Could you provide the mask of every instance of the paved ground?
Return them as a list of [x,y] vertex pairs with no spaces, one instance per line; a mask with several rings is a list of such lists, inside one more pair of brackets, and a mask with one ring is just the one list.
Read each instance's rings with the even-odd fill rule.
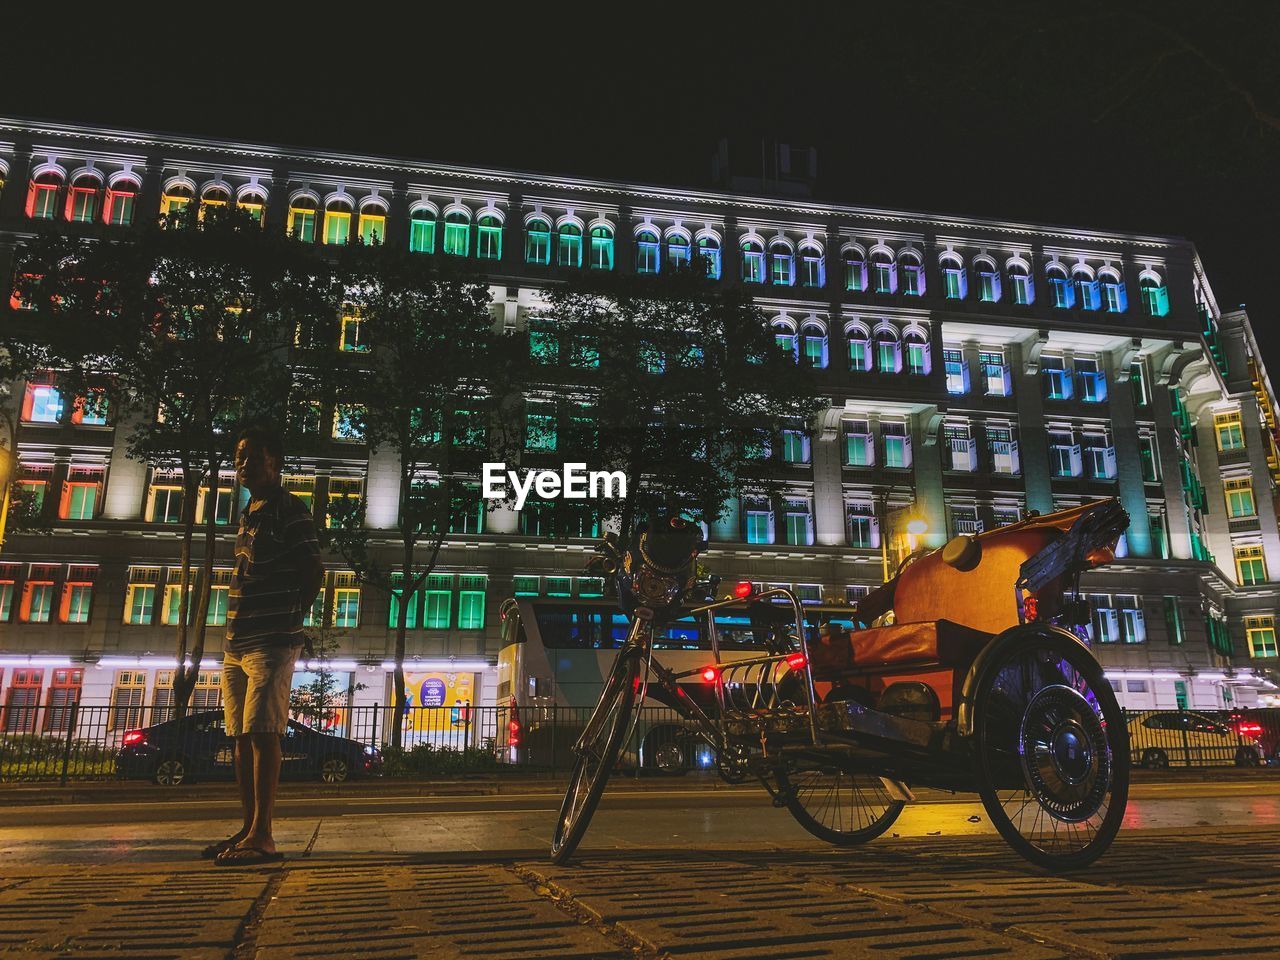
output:
[[4,809],[0,837],[0,957],[151,958],[542,958],[655,957],[769,958],[834,957],[926,960],[965,957],[1277,958],[1280,947],[1280,788],[1209,783],[1198,787],[1146,785],[1132,803],[1126,829],[1107,857],[1085,874],[1052,878],[1018,860],[999,842],[969,800],[925,802],[908,809],[891,834],[865,847],[836,851],[802,833],[788,815],[744,794],[719,791],[615,791],[593,825],[578,862],[560,869],[545,861],[554,795],[413,800],[417,809],[353,808],[350,801],[284,816],[277,835],[291,858],[282,866],[223,871],[193,858],[199,847],[228,826],[223,809],[159,820],[164,804],[115,804],[113,817],[62,808],[63,822],[36,823],[49,809]]

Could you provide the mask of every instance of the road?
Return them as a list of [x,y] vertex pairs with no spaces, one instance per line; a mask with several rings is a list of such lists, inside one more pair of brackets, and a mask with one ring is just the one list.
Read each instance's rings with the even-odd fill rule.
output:
[[995,837],[978,804],[967,796],[925,795],[905,812],[890,834],[860,849],[835,850],[815,840],[753,790],[677,786],[610,790],[575,863],[553,868],[545,858],[557,795],[546,789],[508,795],[295,797],[283,800],[276,836],[290,857],[283,866],[222,871],[194,858],[200,846],[229,829],[234,808],[226,799],[0,807],[0,957],[261,958],[397,957],[556,958],[688,956],[720,958],[861,957],[921,960],[967,957],[1271,958],[1280,954],[1280,782],[1136,783],[1123,833],[1108,855],[1089,871],[1055,878],[1021,862]]

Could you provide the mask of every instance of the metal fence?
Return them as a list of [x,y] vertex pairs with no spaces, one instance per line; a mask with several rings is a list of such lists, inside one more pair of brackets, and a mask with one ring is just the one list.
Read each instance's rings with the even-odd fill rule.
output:
[[[319,760],[332,755],[368,756],[363,747],[377,748],[381,763],[348,765],[347,776],[378,772],[389,777],[431,779],[460,774],[496,773],[563,774],[572,767],[572,747],[590,716],[590,708],[410,707],[403,715],[400,748],[390,748],[394,707],[378,705],[335,708],[322,716],[303,715],[285,740],[286,776],[320,776]],[[170,708],[70,704],[12,707],[0,713],[0,781],[71,781],[154,778],[162,760],[183,759],[187,781],[233,779],[232,742],[223,729],[221,710],[193,712],[179,725]],[[1280,774],[1280,709],[1231,711],[1127,711],[1134,766],[1160,769],[1229,766],[1266,767]],[[670,708],[656,707],[641,710],[619,761],[624,773],[678,774],[715,767],[714,753],[695,736],[692,726]],[[144,730],[146,743],[126,743],[128,733]]]

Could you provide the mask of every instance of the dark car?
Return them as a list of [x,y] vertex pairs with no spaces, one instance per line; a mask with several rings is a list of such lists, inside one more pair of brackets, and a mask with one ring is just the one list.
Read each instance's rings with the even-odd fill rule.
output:
[[[181,720],[173,720],[125,733],[117,761],[117,776],[123,779],[147,779],[167,786],[200,780],[234,780],[234,741],[225,731],[222,711],[193,714]],[[319,779],[325,782],[342,782],[354,777],[380,775],[383,760],[376,749],[352,740],[330,735],[291,720],[282,741],[282,779]]]

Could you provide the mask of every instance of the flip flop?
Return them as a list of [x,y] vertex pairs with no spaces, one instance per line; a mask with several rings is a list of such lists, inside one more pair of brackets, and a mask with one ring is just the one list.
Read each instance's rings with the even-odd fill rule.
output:
[[253,847],[233,847],[225,850],[214,859],[214,865],[221,867],[250,866],[282,861],[286,858],[281,851],[268,851]]
[[199,856],[203,859],[214,859],[224,851],[233,847],[238,843],[240,838],[226,839],[212,843],[202,849]]

